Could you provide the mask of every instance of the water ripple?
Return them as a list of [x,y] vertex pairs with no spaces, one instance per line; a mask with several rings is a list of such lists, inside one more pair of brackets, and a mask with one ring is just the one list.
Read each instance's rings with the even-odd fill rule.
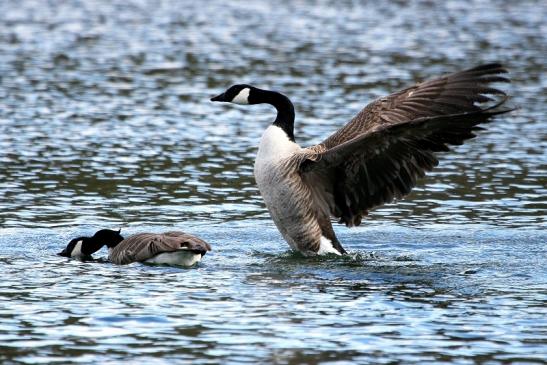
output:
[[[537,2],[455,1],[360,4],[352,2],[209,2],[198,5],[188,1],[25,1],[0,3],[0,272],[0,363],[51,363],[269,363],[543,363],[546,357],[545,210],[547,163],[544,115],[547,104],[545,74],[545,6]],[[518,111],[500,118],[474,140],[443,156],[440,165],[406,200],[374,210],[361,227],[352,230],[336,229],[350,256],[309,259],[288,251],[266,212],[251,174],[257,141],[274,114],[267,106],[244,108],[209,103],[209,98],[233,83],[247,82],[285,92],[295,103],[297,113],[296,136],[302,144],[318,143],[373,99],[436,74],[495,60],[507,63],[514,83],[508,87]],[[127,233],[178,228],[204,236],[214,249],[195,270],[137,265],[117,267],[102,259],[80,263],[54,255],[74,236],[90,234],[98,227],[120,227]]]

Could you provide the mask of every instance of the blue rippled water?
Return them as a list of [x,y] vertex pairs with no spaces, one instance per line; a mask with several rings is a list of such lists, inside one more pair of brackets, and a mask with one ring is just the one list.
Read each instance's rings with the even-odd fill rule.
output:
[[[0,1],[0,317],[0,362],[7,364],[68,363],[225,364],[256,363],[405,364],[543,364],[547,362],[547,265],[545,222],[547,188],[545,55],[547,51],[547,6],[542,1],[398,2],[282,2],[98,1],[24,1]],[[512,102],[520,110],[499,118],[474,140],[443,156],[440,165],[405,200],[374,210],[359,228],[334,227],[350,256],[306,259],[289,251],[270,219],[255,186],[252,167],[260,135],[275,115],[266,105],[246,108],[209,103],[209,98],[234,83],[244,82],[285,92],[296,103],[296,140],[303,145],[319,142],[350,119],[370,100],[432,76],[492,61],[501,61],[510,69]],[[55,255],[73,237],[93,233],[97,228],[121,228],[125,234],[178,228],[201,236],[214,246],[196,268],[156,267],[137,264],[122,267],[109,264],[103,251],[95,262],[70,261]]]

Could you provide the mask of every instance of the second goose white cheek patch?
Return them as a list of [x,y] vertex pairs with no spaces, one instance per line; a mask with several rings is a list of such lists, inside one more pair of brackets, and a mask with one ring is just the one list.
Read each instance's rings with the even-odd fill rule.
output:
[[81,240],[77,242],[73,250],[72,249],[71,257],[75,257],[77,258],[82,256],[82,252],[81,250],[83,241]]

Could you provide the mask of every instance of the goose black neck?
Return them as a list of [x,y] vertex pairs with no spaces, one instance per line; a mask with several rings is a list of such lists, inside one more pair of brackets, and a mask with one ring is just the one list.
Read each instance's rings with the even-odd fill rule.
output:
[[103,247],[104,245],[101,241],[97,240],[96,240],[92,237],[87,237],[82,239],[82,243],[81,252],[86,255],[90,255],[94,253]]
[[273,105],[277,111],[277,116],[273,124],[274,125],[280,127],[287,135],[291,141],[295,142],[294,133],[294,127],[295,111],[292,102],[284,95],[278,92],[264,90],[260,90],[257,96],[258,103],[267,103]]

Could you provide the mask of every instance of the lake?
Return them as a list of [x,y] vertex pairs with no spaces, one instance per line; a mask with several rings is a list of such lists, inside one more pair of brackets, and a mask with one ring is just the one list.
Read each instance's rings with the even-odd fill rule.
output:
[[[547,364],[547,262],[546,247],[547,145],[545,116],[547,112],[547,3],[540,1],[447,1],[443,2],[259,1],[59,1],[0,1],[0,316],[0,362],[4,364],[76,363],[89,364],[145,363],[150,364],[319,364]],[[208,100],[236,82],[282,91],[296,104],[295,138],[302,145],[317,144],[353,117],[369,101],[428,78],[497,60],[507,65],[513,84],[504,86],[519,110],[500,117],[475,139],[441,156],[440,164],[405,200],[372,211],[359,228],[334,227],[349,256],[307,258],[290,251],[268,215],[253,179],[253,163],[261,133],[276,116],[272,107],[222,105]],[[197,267],[189,269],[141,265],[113,266],[106,261],[106,249],[95,254],[97,262],[81,262],[56,256],[72,237],[91,235],[100,228],[121,229],[123,234],[178,229],[201,236],[214,247]]]

